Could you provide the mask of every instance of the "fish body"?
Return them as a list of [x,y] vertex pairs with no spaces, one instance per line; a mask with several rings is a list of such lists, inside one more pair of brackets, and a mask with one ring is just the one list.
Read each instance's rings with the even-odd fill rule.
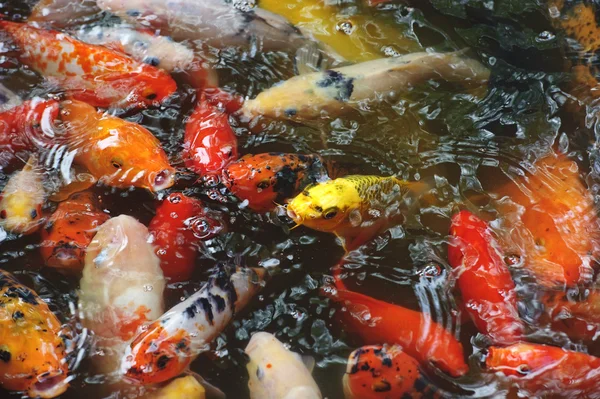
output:
[[267,212],[275,209],[278,204],[282,204],[288,199],[298,194],[307,186],[328,177],[320,157],[313,155],[290,154],[284,153],[264,153],[255,155],[246,155],[238,160],[231,163],[223,170],[222,177],[223,182],[230,192],[243,202],[247,202],[247,207],[256,212]]
[[342,308],[336,314],[344,329],[356,335],[366,345],[400,345],[406,353],[425,365],[431,363],[444,372],[454,377],[462,376],[468,371],[468,367],[464,360],[464,354],[462,344],[449,332],[441,325],[433,321],[429,315],[400,306],[380,301],[362,294],[347,290],[342,284],[338,284],[338,288],[326,287],[324,293]]
[[79,305],[83,325],[95,333],[98,341],[96,346],[103,349],[105,356],[97,360],[106,373],[118,371],[118,365],[127,341],[131,339],[142,325],[158,318],[164,311],[163,295],[165,280],[153,247],[148,241],[148,229],[134,218],[126,215],[111,218],[101,225],[87,249],[82,277],[80,282]]
[[25,391],[29,397],[54,398],[65,392],[68,386],[67,376],[68,370],[65,345],[61,331],[61,324],[57,317],[52,313],[45,302],[33,291],[19,283],[10,273],[0,270],[0,386],[10,391]]
[[150,65],[141,63],[125,55],[105,47],[84,43],[58,31],[44,30],[25,24],[6,21],[0,21],[0,28],[7,32],[20,49],[19,60],[43,76],[50,82],[60,86],[72,98],[86,102],[93,106],[102,107],[118,106],[137,107],[146,106],[159,103],[176,90],[176,84],[167,73]]
[[560,287],[590,284],[593,277],[592,261],[598,253],[600,240],[598,234],[599,223],[592,196],[582,182],[576,164],[563,155],[543,157],[533,167],[530,175],[521,180],[515,180],[499,190],[500,194],[506,196],[525,208],[519,222],[510,226],[511,240],[517,248],[523,248],[523,263],[525,270],[535,277],[537,283],[549,287]]
[[122,360],[121,369],[126,379],[131,383],[144,384],[163,382],[180,374],[198,354],[207,350],[211,342],[219,335],[232,319],[236,312],[240,311],[261,288],[263,273],[258,269],[245,269],[232,273],[220,266],[218,272],[197,292],[184,301],[174,306],[131,341]]
[[403,221],[402,209],[411,204],[411,187],[417,187],[413,184],[393,177],[386,177],[363,175],[351,175],[345,177],[318,183],[306,188],[289,202],[287,208],[288,216],[298,225],[303,225],[315,230],[332,233],[343,239],[345,248],[349,250],[356,248],[394,224]]
[[23,234],[31,234],[38,230],[41,225],[42,208],[45,198],[45,190],[43,184],[43,174],[38,168],[37,160],[33,155],[22,170],[17,172],[12,175],[0,195],[0,226],[6,230],[14,233]]
[[596,341],[600,335],[600,292],[596,289],[586,290],[586,295],[584,299],[580,300],[575,300],[571,299],[563,292],[551,292],[542,296],[540,300],[544,306],[545,314],[552,329],[566,334],[572,339],[581,340],[587,343]]
[[249,359],[247,366],[249,378],[248,386],[251,399],[321,399],[322,395],[310,372],[302,361],[299,355],[289,350],[274,335],[264,332],[256,332],[244,350]]
[[504,345],[512,344],[521,340],[524,332],[524,327],[519,317],[517,306],[516,288],[505,262],[499,251],[499,244],[493,236],[486,222],[466,210],[453,215],[450,231],[452,237],[448,247],[448,257],[450,265],[454,268],[464,305],[479,331],[491,338],[493,343]]
[[160,142],[146,129],[140,125],[106,114],[99,114],[94,107],[79,101],[73,100],[62,102],[60,116],[65,128],[64,139],[70,151],[74,153],[74,162],[87,168],[94,177],[105,184],[116,187],[136,187],[145,188],[151,191],[159,191],[173,185],[175,169],[170,165],[166,154],[162,148]]
[[228,121],[228,115],[209,103],[202,97],[186,123],[184,138],[184,149],[182,155],[187,168],[202,176],[220,173],[226,165],[238,157],[237,146],[237,139]]
[[397,345],[369,345],[357,349],[350,354],[343,380],[345,399],[388,399],[421,397],[436,398],[443,397],[438,391],[421,373],[419,364],[417,360],[403,352],[402,348]]
[[149,224],[149,228],[152,238],[152,242],[156,249],[156,253],[160,260],[161,267],[166,278],[171,282],[175,282],[189,280],[193,272],[198,251],[198,241],[210,239],[224,229],[224,222],[209,213],[202,201],[192,197],[188,197],[181,193],[173,193],[163,200],[156,210],[156,214]]
[[519,343],[506,347],[490,347],[486,362],[487,370],[505,375],[512,382],[524,390],[530,396],[541,396],[559,393],[567,397],[589,397],[597,392],[600,385],[600,358],[583,353],[566,350],[558,347],[529,343]]
[[95,0],[40,0],[33,8],[28,20],[30,22],[36,22],[42,24],[48,23],[54,27],[64,27],[84,22],[100,12]]
[[109,219],[109,215],[103,212],[95,196],[89,192],[81,192],[71,195],[67,200],[59,203],[55,212],[51,215],[46,224],[41,230],[42,242],[40,246],[40,251],[46,265],[65,273],[80,273],[83,268],[86,249],[92,240],[99,226]]
[[477,61],[462,57],[460,51],[451,53],[414,53],[392,58],[384,58],[329,70],[296,76],[259,93],[257,97],[244,103],[241,113],[250,118],[262,115],[271,118],[301,122],[324,118],[334,118],[364,102],[376,102],[386,98],[392,100],[396,97],[411,90],[415,86],[432,79],[440,79],[453,82],[457,82],[476,87],[485,83],[489,77],[489,70]]
[[233,46],[250,47],[254,45],[266,51],[287,49],[304,44],[305,40],[299,32],[283,17],[258,8],[243,10],[221,0],[203,0],[199,1],[185,0],[173,0],[166,2],[159,0],[99,0],[97,5],[104,10],[112,12],[130,22],[135,23],[142,27],[160,30],[162,34],[169,36],[178,41],[188,40],[197,43],[201,43],[220,48]]
[[0,112],[6,111],[18,105],[23,104],[21,98],[14,93],[3,85],[0,83]]
[[192,376],[186,376],[175,379],[168,383],[167,385],[144,397],[146,399],[206,399],[206,391],[202,385]]

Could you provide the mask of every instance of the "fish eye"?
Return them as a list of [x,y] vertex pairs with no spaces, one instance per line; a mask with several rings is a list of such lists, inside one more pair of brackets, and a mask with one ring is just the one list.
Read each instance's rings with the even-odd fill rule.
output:
[[255,186],[260,189],[265,189],[269,187],[270,185],[270,181],[268,180],[262,180]]
[[531,371],[530,367],[529,366],[525,364],[522,364],[517,367],[517,372],[522,375],[526,375],[530,373]]
[[112,160],[111,162],[112,166],[116,169],[118,169],[122,168],[123,165],[122,162],[121,162],[117,160]]
[[156,93],[153,93],[146,95],[146,99],[151,100],[153,100],[157,98],[157,94]]
[[323,214],[323,218],[328,220],[331,219],[332,219],[337,216],[338,210],[336,207],[334,207],[326,210]]

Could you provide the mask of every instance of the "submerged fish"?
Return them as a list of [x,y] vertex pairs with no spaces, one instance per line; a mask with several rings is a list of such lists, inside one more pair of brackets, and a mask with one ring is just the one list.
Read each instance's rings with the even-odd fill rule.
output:
[[29,22],[48,23],[55,27],[63,27],[83,22],[87,19],[89,19],[100,12],[95,0],[40,0],[33,8],[28,20]]
[[50,310],[45,302],[33,291],[19,283],[10,273],[0,270],[0,386],[10,391],[26,391],[27,395],[33,398],[54,398],[65,392],[68,386],[67,376],[68,370],[64,337],[61,331],[61,323]]
[[0,112],[3,112],[21,104],[23,102],[20,97],[4,86],[4,85],[0,84]]
[[545,315],[552,329],[566,334],[572,339],[581,340],[587,343],[597,341],[600,336],[600,291],[596,288],[585,290],[585,298],[581,300],[574,300],[570,298],[563,292],[552,292],[544,294],[539,301],[544,305]]
[[490,347],[486,362],[486,367],[489,371],[503,374],[512,382],[519,386],[529,397],[559,394],[568,397],[594,397],[600,386],[600,358],[583,353],[571,351],[556,347],[530,343],[520,343],[505,347]]
[[139,384],[146,384],[163,382],[180,374],[198,354],[208,350],[211,342],[219,335],[232,319],[236,312],[240,311],[260,289],[262,285],[264,272],[260,269],[243,269],[231,274],[225,267],[219,266],[217,273],[197,292],[184,301],[173,307],[132,340],[122,360],[121,369],[128,381]]
[[460,82],[467,86],[479,86],[488,81],[490,71],[477,61],[462,56],[463,52],[451,53],[414,53],[392,58],[385,58],[330,70],[297,76],[261,92],[255,99],[246,101],[242,108],[242,113],[248,117],[265,116],[271,118],[298,121],[304,121],[322,118],[334,118],[348,110],[357,108],[360,103],[369,102],[378,102],[384,99],[392,100],[411,90],[415,86],[432,79],[438,79],[454,82]]
[[318,399],[322,398],[321,392],[312,376],[311,372],[303,362],[299,355],[286,348],[274,335],[264,332],[258,332],[253,335],[244,352],[249,358],[247,369],[249,377],[248,387],[251,399],[299,399],[303,398]]
[[43,184],[43,174],[38,168],[37,158],[32,156],[22,170],[17,172],[10,177],[0,196],[0,226],[6,230],[14,233],[23,234],[31,234],[38,230],[42,223],[42,208],[45,198],[45,190]]
[[173,380],[163,387],[148,395],[144,396],[145,399],[206,399],[206,391],[202,385],[192,376],[185,376]]
[[298,225],[302,225],[320,231],[333,233],[344,240],[344,246],[346,250],[355,249],[386,229],[402,221],[404,217],[403,210],[413,205],[414,201],[410,194],[412,190],[418,187],[419,183],[411,183],[392,177],[385,177],[362,175],[352,175],[319,183],[305,188],[300,194],[290,201],[287,207],[288,216]]
[[97,358],[96,362],[104,372],[116,372],[127,342],[133,337],[142,325],[158,318],[164,311],[163,295],[165,280],[153,247],[148,241],[148,229],[131,216],[121,215],[110,219],[100,226],[96,235],[87,248],[83,273],[80,283],[79,306],[83,325],[93,331],[97,339],[96,346],[104,351],[103,357]]
[[391,346],[385,345],[369,345],[357,349],[350,354],[346,370],[343,379],[343,384],[345,399],[393,399],[423,397],[429,397],[438,398],[442,396],[434,386],[422,375],[417,361],[403,351],[401,346],[395,345]]
[[116,187],[140,187],[156,192],[167,188],[173,185],[175,169],[170,165],[166,155],[159,142],[149,131],[140,125],[106,114],[99,114],[94,107],[82,102],[73,100],[62,102],[60,115],[65,130],[63,139],[74,157],[74,162],[85,166],[94,177],[105,184]]
[[88,44],[77,40],[64,33],[50,30],[42,30],[26,24],[4,21],[0,21],[0,28],[7,32],[20,49],[19,60],[40,74],[50,82],[59,86],[73,98],[99,107],[122,106],[145,106],[159,103],[176,90],[176,84],[167,73],[153,66],[141,63],[123,54],[105,47]]
[[242,201],[250,209],[256,212],[267,212],[276,208],[278,204],[282,204],[288,199],[298,194],[307,186],[327,178],[327,173],[319,156],[315,155],[309,155],[278,153],[264,153],[255,155],[246,155],[238,160],[231,163],[223,170],[222,181],[229,191]]
[[450,230],[451,240],[448,246],[448,259],[456,274],[457,282],[466,311],[471,317],[479,331],[489,337],[494,344],[507,345],[520,341],[523,337],[524,327],[519,317],[517,306],[516,288],[504,259],[499,252],[499,245],[488,226],[487,223],[468,211],[461,211],[453,216]]
[[210,212],[200,199],[188,197],[181,193],[173,193],[163,200],[161,204],[157,207],[155,216],[150,222],[149,226],[152,242],[156,249],[156,253],[160,260],[161,267],[165,276],[171,283],[181,281],[189,280],[193,272],[199,247],[199,241],[209,239],[220,233],[224,228],[224,222],[214,213]]
[[98,201],[91,192],[81,192],[72,195],[65,201],[60,203],[41,231],[41,238],[40,251],[46,265],[65,273],[80,273],[83,268],[86,249],[92,240],[99,226],[110,217],[100,209]]

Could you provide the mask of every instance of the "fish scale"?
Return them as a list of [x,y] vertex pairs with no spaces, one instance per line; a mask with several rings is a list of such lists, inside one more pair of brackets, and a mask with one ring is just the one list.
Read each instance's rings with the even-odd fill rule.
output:
[[352,183],[360,196],[365,202],[380,202],[384,200],[383,196],[399,189],[399,193],[403,195],[407,192],[406,183],[401,180],[394,177],[388,177],[356,175],[345,176],[344,178]]

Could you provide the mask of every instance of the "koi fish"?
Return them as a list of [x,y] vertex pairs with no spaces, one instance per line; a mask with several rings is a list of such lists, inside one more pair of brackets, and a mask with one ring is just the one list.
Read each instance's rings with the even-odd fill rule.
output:
[[98,341],[96,346],[104,349],[105,356],[97,361],[105,372],[116,372],[127,342],[135,335],[140,326],[158,318],[164,312],[163,294],[165,282],[158,258],[155,254],[153,246],[148,242],[148,229],[134,218],[126,215],[111,218],[101,225],[92,241],[87,248],[82,277],[80,282],[79,305],[83,325],[95,333]]
[[120,26],[95,26],[91,28],[83,27],[74,34],[81,41],[92,44],[105,46],[124,53],[141,62],[164,70],[170,73],[175,72],[186,72],[190,81],[195,88],[202,89],[207,86],[212,87],[218,87],[218,78],[215,71],[210,68],[207,63],[196,57],[190,48],[167,37],[159,36],[145,30],[136,30],[125,25]]
[[419,364],[415,359],[403,352],[402,348],[397,345],[390,346],[386,345],[369,345],[357,349],[351,353],[348,360],[346,372],[343,378],[343,384],[345,399],[385,399],[423,397],[430,397],[439,398],[443,397],[438,391],[421,373]]
[[325,232],[333,233],[344,241],[345,250],[355,249],[393,225],[402,221],[403,217],[402,212],[403,208],[414,203],[414,199],[409,194],[417,188],[420,183],[411,183],[392,177],[352,175],[315,184],[307,187],[287,204],[287,215],[298,225],[304,225],[312,229]]
[[506,347],[490,347],[486,362],[486,367],[489,371],[505,375],[509,380],[528,392],[530,396],[560,393],[569,397],[589,397],[590,394],[597,393],[600,383],[600,378],[598,371],[600,364],[600,358],[583,353],[565,350],[557,347],[528,343],[519,343]]
[[116,106],[141,107],[159,103],[176,90],[176,84],[166,72],[152,66],[138,62],[125,55],[105,47],[88,44],[77,40],[61,32],[39,29],[26,24],[4,21],[0,21],[0,28],[7,32],[20,49],[19,60],[46,78],[49,82],[61,87],[72,98],[86,102],[93,106],[104,107]]
[[546,316],[552,329],[567,334],[570,338],[590,342],[596,341],[600,333],[600,292],[596,289],[586,290],[586,296],[583,300],[575,301],[571,299],[563,292],[555,292],[546,294],[542,296],[541,301],[544,306]]
[[392,98],[410,90],[414,86],[432,79],[441,79],[453,82],[460,82],[468,86],[479,86],[488,81],[490,71],[476,60],[462,57],[463,51],[450,53],[414,53],[392,58],[385,58],[319,72],[296,76],[258,94],[255,99],[246,101],[242,108],[242,114],[249,118],[260,116],[300,122],[324,118],[334,118],[357,107],[359,103],[380,101],[384,98]]
[[162,382],[179,375],[197,355],[207,350],[211,342],[219,335],[232,319],[236,312],[240,311],[261,288],[264,274],[262,269],[243,269],[232,274],[225,268],[220,266],[217,274],[209,279],[202,289],[172,308],[149,326],[147,330],[138,334],[127,348],[121,364],[121,371],[129,382],[139,384],[146,384]]
[[95,0],[40,0],[33,8],[28,20],[29,22],[48,23],[56,27],[64,27],[84,22],[100,12]]
[[531,173],[526,179],[515,181],[499,189],[500,194],[508,197],[525,208],[525,212],[520,218],[520,222],[515,222],[510,226],[511,236],[515,246],[523,249],[524,268],[535,277],[537,283],[548,287],[565,286],[572,286],[591,282],[593,277],[592,261],[599,250],[598,226],[600,226],[592,197],[579,177],[577,165],[562,155],[544,157],[537,161]]
[[[0,83],[0,112],[3,112],[21,104],[23,104],[21,98],[14,93],[3,85]],[[1,121],[1,116],[0,119]]]
[[247,369],[249,377],[248,387],[251,399],[311,398],[318,399],[322,398],[321,393],[309,370],[299,355],[286,348],[274,335],[264,332],[254,333],[244,351],[249,358]]
[[27,395],[33,398],[54,398],[65,392],[68,386],[67,376],[68,370],[66,359],[66,350],[61,331],[61,324],[57,317],[51,312],[47,305],[35,292],[19,283],[10,273],[0,269],[0,386],[10,391],[26,391]]
[[143,398],[150,399],[206,399],[206,391],[202,385],[192,376],[186,376],[175,379],[165,386]]
[[319,156],[313,155],[301,155],[281,153],[264,153],[255,155],[246,155],[238,160],[231,163],[223,170],[222,181],[228,190],[255,212],[267,212],[276,208],[277,204],[283,204],[285,200],[297,195],[307,186],[327,178],[327,173]]
[[202,176],[219,173],[229,163],[238,158],[237,145],[237,139],[228,121],[228,115],[207,102],[202,96],[188,120],[185,127],[183,157],[187,168]]
[[466,311],[471,317],[479,331],[491,338],[492,342],[503,345],[511,344],[521,340],[524,332],[524,327],[519,317],[517,307],[516,288],[509,271],[502,256],[498,252],[499,245],[493,236],[486,222],[466,210],[453,215],[450,231],[452,237],[448,247],[448,258],[450,264],[456,272],[458,286],[461,292]]
[[33,155],[22,170],[12,175],[0,195],[0,226],[8,231],[19,234],[32,234],[40,227],[41,223],[42,208],[45,198],[45,192],[43,184],[43,174],[38,168],[37,160]]
[[97,199],[89,192],[81,192],[71,195],[69,199],[59,204],[56,210],[50,217],[41,232],[42,242],[40,246],[40,251],[46,265],[65,273],[78,273],[82,271],[84,265],[85,251],[92,240],[99,226],[110,217],[100,209]]
[[188,197],[181,193],[173,193],[163,200],[156,210],[156,214],[149,224],[149,228],[152,242],[156,249],[156,254],[160,259],[161,267],[166,278],[171,282],[175,282],[189,280],[193,272],[197,253],[198,253],[198,240],[207,240],[215,236],[224,229],[224,222],[216,217],[216,214],[210,212],[201,201],[195,198]]
[[124,19],[139,26],[156,30],[178,41],[184,41],[188,40],[195,43],[202,43],[219,48],[237,46],[245,47],[256,46],[266,51],[296,48],[306,43],[306,39],[284,18],[280,16],[259,8],[245,10],[220,0],[205,0],[201,1],[179,0],[173,0],[166,3],[161,0],[98,0],[98,6],[104,10],[112,12]]
[[464,354],[462,344],[449,332],[442,326],[433,321],[429,315],[385,302],[354,292],[347,290],[341,282],[336,282],[336,287],[325,287],[323,294],[331,299],[342,308],[336,313],[345,330],[352,332],[366,345],[399,344],[407,354],[415,358],[422,364],[432,363],[442,371],[454,377],[462,376],[468,371],[468,367],[464,360]]
[[59,110],[59,103],[54,100],[43,100],[39,98],[34,98],[0,113],[0,168],[4,168],[10,166],[18,159],[27,159],[31,153],[43,148],[50,143],[45,137],[44,132],[49,130],[58,116]]
[[173,178],[175,170],[169,163],[168,159],[158,140],[148,130],[137,124],[106,114],[99,114],[94,107],[82,102],[73,100],[62,102],[60,116],[65,126],[64,138],[71,153],[74,153],[74,161],[79,164],[85,166],[94,177],[105,184],[116,187],[127,187],[131,186],[145,188],[154,192],[168,188],[174,184]]

